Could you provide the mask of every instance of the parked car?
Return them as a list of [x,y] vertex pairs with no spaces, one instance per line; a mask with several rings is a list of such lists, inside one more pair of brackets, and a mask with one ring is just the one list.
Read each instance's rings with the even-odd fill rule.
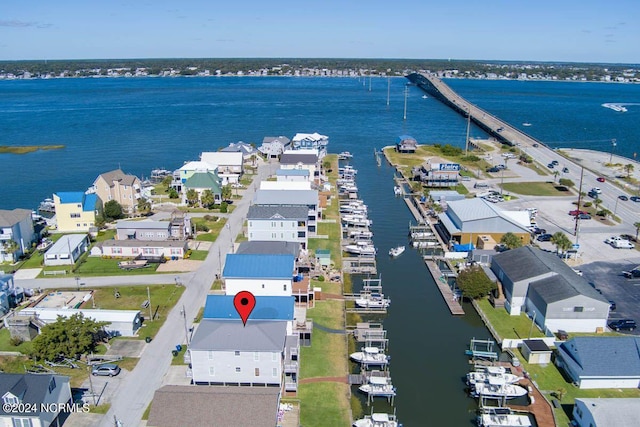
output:
[[494,167],[489,168],[488,167],[487,172],[491,173],[495,173],[500,171],[500,169],[494,166]]
[[581,214],[588,214],[588,212],[576,209],[575,210],[569,211],[569,215],[573,216],[577,216]]
[[541,228],[537,227],[535,227],[530,231],[535,235],[547,234],[547,233],[546,229]]
[[637,325],[634,319],[620,319],[610,322],[608,325],[610,329],[617,331],[623,330],[627,330],[632,331],[636,329]]
[[619,199],[623,201],[627,201],[630,199],[625,195],[622,195],[618,196],[618,200]]
[[587,213],[581,213],[577,215],[577,218],[581,220],[589,220],[591,219],[591,215]]
[[621,249],[635,249],[635,245],[631,242],[627,240],[625,240],[619,239],[621,240],[616,240],[611,243],[611,244],[614,248]]
[[92,375],[97,376],[108,376],[112,377],[118,375],[122,369],[118,365],[114,364],[102,364],[100,365],[94,365],[92,368]]
[[614,302],[616,301],[610,300],[609,299],[610,307],[610,311],[615,311],[617,307],[616,303]]
[[569,173],[569,169],[566,167],[565,166],[562,170],[563,173]]
[[631,198],[630,196],[630,200],[634,202],[640,202],[640,197],[636,196],[632,196]]
[[536,240],[542,242],[544,242],[551,241],[552,237],[552,234],[548,234],[541,234],[537,236]]
[[550,162],[547,166],[548,168],[553,169],[555,165],[551,163]]
[[640,278],[640,267],[637,267],[633,269],[628,271],[623,271],[622,273],[625,277],[630,279],[635,278]]
[[560,163],[556,160],[553,160],[551,163],[555,166],[559,164]]
[[603,177],[598,177],[596,180],[599,182],[605,182],[605,178]]
[[532,146],[537,148],[538,146],[539,148],[539,144],[538,143],[534,143],[533,145],[532,143]]
[[610,244],[611,244],[615,241],[622,240],[626,240],[619,236],[612,236],[606,239],[605,238],[605,243]]

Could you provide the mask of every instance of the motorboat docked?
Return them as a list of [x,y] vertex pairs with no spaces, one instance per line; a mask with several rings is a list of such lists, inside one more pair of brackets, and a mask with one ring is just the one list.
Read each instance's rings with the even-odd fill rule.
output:
[[403,426],[397,422],[396,416],[384,413],[374,413],[369,416],[368,415],[361,419],[355,421],[352,425],[354,427],[399,427]]
[[523,379],[523,378],[511,373],[507,373],[503,367],[488,366],[467,374],[467,385],[474,385],[478,383],[488,383],[500,385],[501,384],[514,384]]
[[501,398],[510,399],[526,395],[528,391],[523,387],[513,384],[502,384],[480,383],[476,383],[472,394],[476,397],[503,399]]
[[338,159],[341,160],[345,160],[350,159],[354,156],[350,153],[351,152],[345,151],[342,152],[338,154]]
[[345,252],[357,255],[375,255],[377,252],[376,248],[370,243],[366,241],[358,241],[353,244],[347,245],[343,248]]
[[391,397],[396,395],[396,390],[393,386],[389,377],[369,377],[369,382],[359,387],[359,390],[371,396],[380,396]]
[[371,231],[363,230],[351,230],[349,233],[349,237],[352,238],[366,238],[370,239],[373,237],[373,233]]
[[479,427],[528,427],[532,426],[531,421],[527,415],[514,413],[513,409],[498,407],[485,407],[477,418],[477,423]]
[[355,304],[359,307],[363,308],[386,309],[390,304],[390,299],[384,298],[384,294],[374,293],[368,294],[361,294],[360,297],[355,300]]
[[415,241],[412,243],[412,247],[420,249],[429,248],[438,246],[438,242],[430,241]]
[[389,255],[393,257],[396,257],[403,253],[405,250],[405,246],[396,246],[398,247],[391,248],[389,251]]
[[402,195],[402,188],[399,186],[394,186],[394,195]]
[[376,347],[363,347],[362,351],[353,353],[350,356],[351,359],[365,366],[384,366],[389,363],[390,357],[382,352]]
[[54,242],[50,239],[45,237],[42,240],[36,247],[37,251],[41,252],[45,252],[47,250],[52,246]]
[[433,236],[433,233],[431,232],[411,232],[410,235],[411,239],[414,240],[429,238],[429,237]]
[[372,223],[372,221],[368,219],[364,218],[356,218],[353,217],[349,218],[342,218],[342,222],[346,224],[347,226],[362,227],[369,227]]

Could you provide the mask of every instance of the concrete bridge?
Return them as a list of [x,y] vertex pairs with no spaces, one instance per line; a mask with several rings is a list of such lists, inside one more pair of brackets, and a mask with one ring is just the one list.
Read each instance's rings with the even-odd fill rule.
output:
[[441,101],[466,118],[467,117],[479,127],[499,141],[512,146],[516,145],[529,146],[536,144],[543,145],[541,142],[486,111],[474,105],[456,93],[440,79],[434,75],[422,73],[415,73],[405,76],[409,81],[428,93]]

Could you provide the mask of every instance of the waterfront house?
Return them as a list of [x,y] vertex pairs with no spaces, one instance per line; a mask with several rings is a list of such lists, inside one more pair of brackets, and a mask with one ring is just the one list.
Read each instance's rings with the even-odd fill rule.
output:
[[95,229],[96,216],[98,212],[100,201],[96,193],[86,194],[83,192],[59,192],[53,194],[56,218],[57,230],[64,233],[91,232]]
[[250,144],[246,143],[242,141],[235,143],[231,143],[226,147],[223,148],[219,151],[224,152],[237,152],[241,153],[244,161],[250,160],[252,155],[257,154],[257,149]]
[[327,151],[327,146],[329,142],[328,136],[322,135],[316,132],[311,134],[305,133],[297,133],[292,139],[291,143],[294,150],[309,149],[313,149],[318,151],[318,158],[321,159],[326,155]]
[[262,144],[257,150],[264,155],[268,159],[274,159],[279,157],[284,151],[290,147],[291,140],[283,135],[278,137],[264,137]]
[[182,185],[182,203],[187,204],[187,192],[190,190],[195,190],[198,196],[198,200],[201,201],[202,195],[207,189],[213,194],[214,200],[214,204],[220,204],[222,201],[222,196],[221,181],[217,174],[212,172],[196,171],[188,178],[185,181]]
[[310,171],[306,169],[287,169],[279,168],[276,172],[276,177],[277,181],[310,181]]
[[577,427],[636,427],[640,421],[640,406],[638,403],[638,398],[576,398],[572,413],[573,419],[571,425]]
[[610,303],[590,286],[586,280],[554,254],[529,246],[524,246],[497,254],[492,257],[491,268],[498,280],[506,299],[505,308],[512,315],[519,315],[523,309],[541,329],[556,332],[561,329],[570,332],[594,332],[605,329],[608,316]]
[[265,190],[312,190],[312,185],[310,181],[261,181],[259,187],[260,189]]
[[499,243],[503,235],[509,232],[519,236],[524,246],[530,242],[531,235],[527,227],[530,223],[529,216],[526,211],[504,211],[492,203],[480,198],[475,198],[455,201],[447,201],[447,207],[446,211],[438,215],[439,219],[436,229],[444,241],[461,244],[475,243],[480,235],[489,236]]
[[300,251],[300,244],[296,242],[278,241],[265,241],[252,240],[240,242],[236,250],[235,254],[270,254],[274,255],[281,254],[288,254],[298,258]]
[[90,244],[90,240],[88,234],[71,234],[60,237],[44,254],[44,266],[65,265],[74,265],[81,255],[88,251]]
[[192,379],[195,385],[273,386],[281,387],[283,378],[283,354],[285,350],[285,341],[287,334],[287,321],[255,320],[249,318],[245,326],[241,320],[203,319],[196,328],[188,349],[192,368]]
[[121,220],[116,223],[116,240],[140,240],[144,241],[183,240],[193,235],[193,229],[190,217],[178,210],[173,212],[169,221],[158,221],[149,219],[140,221]]
[[454,187],[458,185],[459,181],[459,177],[460,165],[456,163],[450,163],[440,159],[433,158],[424,163],[421,166],[412,168],[413,180],[421,182],[423,186],[434,188]]
[[280,158],[280,168],[283,169],[308,170],[309,172],[310,180],[313,180],[319,172],[319,158],[318,150],[314,149],[301,149],[297,150],[288,150],[283,153]]
[[307,222],[308,220],[308,208],[305,206],[282,206],[260,205],[253,205],[249,207],[247,215],[247,236],[250,241],[256,240],[261,241],[279,241],[296,242],[300,244],[303,249],[307,248],[308,240]]
[[628,336],[584,336],[572,338],[558,345],[556,354],[555,363],[559,368],[563,370],[580,389],[613,388],[617,389],[628,388],[636,389],[640,387],[640,337]]
[[176,171],[179,176],[179,180],[181,185],[185,183],[191,176],[197,172],[205,173],[210,172],[216,176],[216,181],[220,182],[221,181],[217,175],[217,169],[215,166],[203,161],[190,161],[185,163]]
[[240,152],[228,152],[221,151],[217,152],[205,152],[201,153],[200,160],[215,167],[217,169],[217,173],[221,180],[221,184],[224,185],[231,183],[237,183],[243,173],[243,154]]
[[397,139],[396,146],[395,148],[397,152],[404,153],[413,153],[417,150],[418,146],[416,139],[411,136],[407,135],[400,135]]
[[91,248],[90,256],[101,256],[115,258],[126,258],[157,259],[161,258],[170,259],[183,259],[188,249],[188,242],[183,240],[148,241],[133,239],[125,240],[109,240],[98,242]]
[[[14,263],[23,255],[30,250],[33,243],[37,241],[37,237],[34,228],[31,210],[21,209],[14,209],[12,210],[0,210],[0,262],[7,262]],[[10,251],[10,242],[15,242],[13,246],[16,250]]]
[[263,190],[261,189],[256,191],[253,202],[256,205],[283,206],[307,206],[307,227],[309,236],[315,236],[317,229],[317,222],[321,215],[321,210],[319,206],[319,196],[317,190],[288,190],[284,191],[276,190]]
[[142,316],[140,311],[136,310],[116,310],[94,309],[80,309],[75,307],[85,301],[81,300],[70,301],[68,306],[63,308],[47,307],[29,307],[15,313],[21,316],[31,316],[46,324],[55,323],[59,317],[68,318],[76,314],[81,314],[86,318],[90,318],[97,322],[106,322],[104,329],[110,336],[123,336],[130,337],[135,336],[142,323]]
[[172,427],[213,425],[228,427],[277,427],[278,423],[278,415],[281,391],[275,387],[205,387],[170,385],[165,385],[155,391],[146,425],[150,427]]
[[291,296],[293,279],[295,272],[295,257],[291,255],[249,254],[227,254],[222,275],[225,283],[225,291],[227,295],[234,295],[241,291],[248,291],[257,296]]
[[[26,374],[0,373],[0,395],[2,395],[3,407],[0,411],[0,424],[4,426],[29,426],[38,427],[61,426],[70,413],[65,410],[65,405],[73,403],[70,385],[70,378],[62,375],[24,373]],[[23,405],[34,410],[10,410],[12,404],[19,408]]]
[[142,197],[141,192],[141,182],[136,176],[124,173],[120,168],[112,171],[101,174],[94,180],[92,187],[95,193],[99,197],[103,204],[109,201],[114,200],[122,206],[123,212],[131,214],[136,210],[138,200]]

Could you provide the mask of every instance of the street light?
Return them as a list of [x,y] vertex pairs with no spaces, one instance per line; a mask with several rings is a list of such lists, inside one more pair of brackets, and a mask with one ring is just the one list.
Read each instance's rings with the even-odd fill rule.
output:
[[77,290],[79,291],[80,289],[80,285],[79,280],[80,282],[80,278],[79,276],[75,276]]
[[407,99],[409,90],[408,85],[405,85],[404,94],[404,113],[403,120],[406,120],[407,116]]
[[465,156],[468,156],[469,135],[470,131],[470,108],[467,104],[467,126],[466,130],[465,149]]
[[612,139],[612,146],[611,150],[610,159],[609,163],[611,164],[612,162],[612,158],[614,150],[617,144],[616,141],[616,139]]
[[501,196],[503,195],[503,191],[504,175],[504,171],[507,167],[508,157],[505,157],[504,160],[505,162],[504,167],[501,172]]

